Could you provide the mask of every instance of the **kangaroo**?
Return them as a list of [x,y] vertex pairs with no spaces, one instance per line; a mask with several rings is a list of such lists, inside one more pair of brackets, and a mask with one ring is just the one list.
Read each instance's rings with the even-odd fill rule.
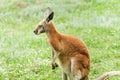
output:
[[[52,19],[53,19],[54,15],[54,12],[49,8],[47,8],[45,12],[45,18],[39,23],[34,31],[35,34],[38,35],[44,33],[46,33],[47,37],[47,40],[50,45],[52,48],[52,68],[54,69],[58,66],[55,62],[56,58],[58,58],[60,64],[59,64],[62,70],[62,80],[89,80],[89,77],[88,77],[90,70],[90,57],[89,52],[87,48],[87,47],[83,41],[76,37],[65,34],[63,34],[57,31],[57,28],[56,30],[55,25]],[[103,80],[103,74],[102,79],[100,78],[102,77],[98,78],[98,80]]]
[[88,76],[90,69],[90,59],[88,50],[84,42],[77,38],[76,37],[64,34],[61,33],[56,30],[54,23],[52,20],[54,16],[54,12],[49,9],[51,8],[49,8],[44,12],[46,13],[45,16],[47,15],[47,17],[40,22],[34,31],[35,34],[38,35],[42,33],[46,33],[48,39],[47,39],[52,48],[54,52],[52,53],[54,53],[52,57],[52,65],[55,69],[56,65],[55,61],[57,57],[60,63],[60,65],[62,69],[62,80],[68,80],[68,77],[71,80],[89,80],[88,77]]

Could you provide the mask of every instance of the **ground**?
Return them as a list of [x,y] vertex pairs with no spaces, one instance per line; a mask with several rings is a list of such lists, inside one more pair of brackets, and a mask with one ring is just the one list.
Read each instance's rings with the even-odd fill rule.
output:
[[[120,70],[120,36],[120,4],[119,6],[120,1],[118,0],[1,0],[0,3],[0,80],[61,80],[61,70],[58,66],[58,68],[54,70],[52,70],[51,63],[51,49],[47,43],[46,40],[46,35],[44,34],[37,36],[33,33],[33,31],[38,23],[43,19],[44,9],[48,6],[52,8],[55,14],[54,20],[57,30],[62,33],[76,36],[77,37],[82,39],[86,44],[87,45],[90,52],[91,60],[91,64],[90,79],[93,80],[102,74],[109,71],[116,70]],[[106,80],[119,80],[120,76],[116,76],[108,79]]]

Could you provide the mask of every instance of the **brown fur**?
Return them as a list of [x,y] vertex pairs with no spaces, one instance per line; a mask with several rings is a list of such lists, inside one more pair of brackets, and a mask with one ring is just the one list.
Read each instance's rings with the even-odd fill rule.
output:
[[88,76],[90,68],[90,60],[88,51],[85,45],[82,41],[77,38],[76,37],[63,34],[60,33],[56,31],[53,21],[52,23],[51,21],[48,27],[49,32],[48,30],[46,33],[49,40],[49,42],[53,48],[56,52],[60,53],[58,57],[61,65],[62,67],[62,68],[67,67],[69,66],[70,68],[69,64],[70,66],[71,64],[70,65],[71,61],[70,59],[72,58],[75,58],[75,63],[73,64],[77,64],[73,67],[75,67],[74,72],[76,72],[78,70],[82,71],[82,74],[83,78]]

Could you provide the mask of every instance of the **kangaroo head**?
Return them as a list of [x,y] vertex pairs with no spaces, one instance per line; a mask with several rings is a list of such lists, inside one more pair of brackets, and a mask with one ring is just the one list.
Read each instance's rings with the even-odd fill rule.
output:
[[51,11],[49,7],[46,9],[44,16],[45,14],[44,18],[45,17],[37,26],[35,30],[34,31],[35,34],[38,35],[42,33],[45,33],[46,32],[48,27],[49,27],[49,22],[53,19],[54,13],[55,12]]

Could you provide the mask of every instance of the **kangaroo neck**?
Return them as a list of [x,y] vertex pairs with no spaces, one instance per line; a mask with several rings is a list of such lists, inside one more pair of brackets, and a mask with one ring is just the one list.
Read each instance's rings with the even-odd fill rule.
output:
[[48,26],[46,33],[48,38],[57,37],[55,36],[59,35],[59,33],[56,29],[54,23],[51,21]]

